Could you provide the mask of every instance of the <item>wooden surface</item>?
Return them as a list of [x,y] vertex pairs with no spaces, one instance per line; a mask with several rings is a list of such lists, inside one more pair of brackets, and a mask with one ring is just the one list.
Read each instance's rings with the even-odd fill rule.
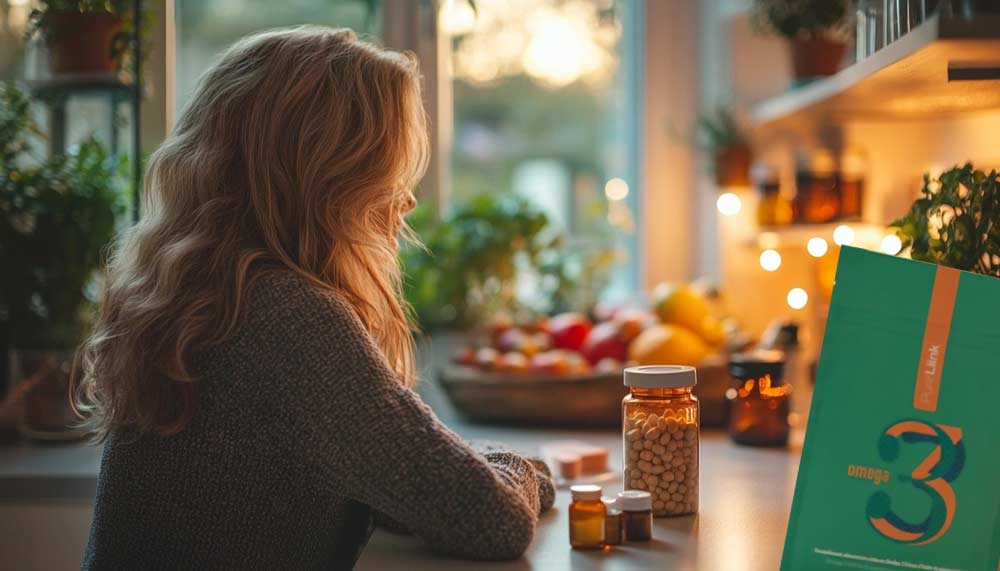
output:
[[[777,571],[780,560],[799,458],[798,446],[787,449],[759,449],[735,446],[723,432],[703,432],[701,445],[700,512],[697,516],[654,520],[654,541],[647,544],[629,544],[609,552],[574,551],[568,545],[567,490],[559,491],[554,509],[541,517],[534,542],[524,558],[516,561],[488,563],[454,560],[431,553],[418,539],[377,530],[356,567],[363,571],[390,570],[458,570],[479,569],[556,571],[566,569],[622,570],[643,569],[690,571]],[[540,444],[560,438],[577,438],[610,448],[612,467],[620,467],[622,458],[620,432],[616,430],[555,430],[500,428],[471,424],[460,420],[437,385],[425,385],[420,392],[443,420],[465,438],[482,438],[503,441],[526,453],[537,453]],[[617,492],[622,488],[620,479],[605,485],[606,492]]]
[[781,127],[805,120],[849,117],[894,118],[919,118],[947,116],[962,112],[1000,107],[1000,80],[948,81],[949,67],[955,72],[967,69],[975,70],[984,65],[996,66],[1000,60],[1000,24],[997,16],[980,15],[972,23],[961,20],[944,20],[934,17],[869,57],[842,70],[834,76],[818,80],[758,104],[753,110],[753,118],[758,129]]

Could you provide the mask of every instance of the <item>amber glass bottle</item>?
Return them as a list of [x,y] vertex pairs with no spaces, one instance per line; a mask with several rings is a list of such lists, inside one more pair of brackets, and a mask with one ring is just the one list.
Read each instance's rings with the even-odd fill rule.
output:
[[731,357],[729,371],[733,385],[726,394],[730,404],[730,417],[729,432],[732,440],[740,444],[763,446],[782,446],[787,443],[789,434],[789,419],[791,386],[783,383],[784,355],[778,351],[757,351],[749,353],[736,354]]
[[602,487],[594,485],[576,485],[571,487],[572,501],[569,507],[569,530],[571,547],[579,549],[602,549],[605,544],[605,530],[606,508],[601,499]]
[[699,402],[691,393],[696,381],[696,372],[693,367],[661,365],[632,367],[625,370],[624,381],[631,391],[623,403],[624,488],[647,491],[651,494],[653,515],[658,517],[684,515],[698,512],[698,476]]

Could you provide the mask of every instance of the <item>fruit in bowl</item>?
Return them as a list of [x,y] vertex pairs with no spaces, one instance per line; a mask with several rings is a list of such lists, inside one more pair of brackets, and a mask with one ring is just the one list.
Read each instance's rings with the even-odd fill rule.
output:
[[614,321],[606,321],[593,327],[586,338],[581,349],[581,353],[591,364],[595,365],[605,358],[610,358],[622,362],[628,359],[629,341],[623,333],[621,325]]
[[629,359],[641,365],[671,364],[688,365],[698,365],[712,350],[699,336],[683,327],[664,324],[658,324],[644,330],[631,344],[629,350]]
[[579,313],[564,313],[555,316],[548,321],[548,332],[551,336],[553,348],[579,351],[592,327],[589,318]]

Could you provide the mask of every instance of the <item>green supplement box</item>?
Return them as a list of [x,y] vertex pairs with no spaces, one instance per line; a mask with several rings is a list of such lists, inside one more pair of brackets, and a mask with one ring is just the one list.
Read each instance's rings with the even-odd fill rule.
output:
[[868,570],[997,571],[1000,567],[1000,279],[845,247],[841,252],[780,571]]

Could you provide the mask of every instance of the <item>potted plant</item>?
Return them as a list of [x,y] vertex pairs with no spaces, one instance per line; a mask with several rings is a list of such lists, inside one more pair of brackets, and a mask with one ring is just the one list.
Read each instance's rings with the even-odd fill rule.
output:
[[118,166],[97,141],[87,140],[69,153],[43,161],[32,160],[30,139],[37,130],[31,121],[29,99],[21,90],[9,83],[0,88],[0,265],[5,270],[0,277],[0,305],[7,309],[12,368],[11,387],[1,408],[9,412],[19,400],[21,408],[20,427],[26,435],[42,438],[61,438],[72,434],[75,418],[69,403],[68,383],[76,346],[86,326],[90,301],[87,295],[96,271],[102,264],[102,252],[115,233],[116,219],[124,209],[117,186]]
[[749,174],[753,156],[748,140],[729,111],[725,107],[720,107],[713,112],[701,115],[697,123],[698,139],[702,148],[713,157],[714,174],[717,186],[721,188],[751,186]]
[[906,215],[892,223],[901,239],[904,251],[908,248],[913,259],[996,277],[1000,277],[1000,176],[995,169],[987,173],[968,163],[961,167],[957,166],[934,178],[925,173],[921,194]]
[[[51,53],[53,74],[109,74],[124,69],[131,45],[131,37],[134,31],[133,5],[135,0],[42,0],[30,16],[29,35],[40,34],[44,39]],[[148,23],[147,12],[143,12],[141,27]]]
[[758,27],[786,38],[789,42],[795,80],[802,81],[832,75],[838,71],[847,47],[846,33],[843,28],[852,0],[755,0],[753,10],[753,20]]

